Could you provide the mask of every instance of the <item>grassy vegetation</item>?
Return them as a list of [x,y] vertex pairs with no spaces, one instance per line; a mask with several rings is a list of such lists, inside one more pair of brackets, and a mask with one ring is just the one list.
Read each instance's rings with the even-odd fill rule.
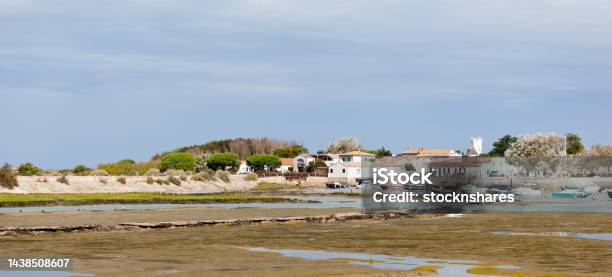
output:
[[263,182],[259,182],[256,187],[255,187],[251,190],[262,191],[266,191],[282,189],[286,188],[286,185],[278,183]]
[[70,206],[79,205],[102,204],[143,204],[166,203],[180,204],[185,203],[245,203],[249,202],[264,203],[291,202],[296,202],[298,201],[274,196],[262,196],[223,194],[207,194],[203,195],[144,193],[84,193],[82,194],[0,194],[0,207],[50,206],[57,205],[65,205]]

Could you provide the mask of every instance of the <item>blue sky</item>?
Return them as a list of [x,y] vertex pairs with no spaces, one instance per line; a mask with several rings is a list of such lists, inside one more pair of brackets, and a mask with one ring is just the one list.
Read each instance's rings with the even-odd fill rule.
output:
[[27,160],[48,168],[72,167],[81,163],[89,165],[126,158],[145,160],[160,151],[220,138],[264,136],[297,140],[315,152],[337,137],[355,136],[368,148],[385,146],[396,152],[415,146],[467,148],[470,136],[483,136],[486,150],[497,137],[543,131],[580,133],[586,145],[612,142],[611,114],[612,90],[612,1],[497,1],[493,0],[471,1],[169,1],[156,0],[86,1],[57,0],[51,1],[1,0],[0,7],[0,86],[2,129],[0,136],[0,160],[18,164]]

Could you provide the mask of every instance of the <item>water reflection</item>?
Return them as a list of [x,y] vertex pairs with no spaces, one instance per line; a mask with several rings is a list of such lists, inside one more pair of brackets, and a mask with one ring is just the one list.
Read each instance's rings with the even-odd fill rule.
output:
[[260,248],[249,248],[250,251],[259,252],[270,252],[280,254],[284,256],[315,260],[333,260],[346,261],[351,264],[368,266],[372,268],[394,270],[418,270],[419,267],[426,267],[432,269],[437,270],[438,276],[480,276],[468,273],[467,270],[474,267],[485,267],[509,269],[517,269],[521,267],[507,265],[485,264],[472,260],[451,260],[429,259],[410,257],[402,257],[386,255],[373,255],[361,253],[339,252],[334,252],[311,250],[304,250],[282,249],[278,250],[258,247]]

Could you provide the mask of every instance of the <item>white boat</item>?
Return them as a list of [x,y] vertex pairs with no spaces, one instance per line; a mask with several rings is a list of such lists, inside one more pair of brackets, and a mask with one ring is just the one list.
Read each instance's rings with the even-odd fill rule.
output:
[[525,183],[520,187],[513,189],[512,188],[512,192],[517,198],[522,199],[526,199],[541,198],[543,194],[541,189],[537,189],[537,185],[533,184]]

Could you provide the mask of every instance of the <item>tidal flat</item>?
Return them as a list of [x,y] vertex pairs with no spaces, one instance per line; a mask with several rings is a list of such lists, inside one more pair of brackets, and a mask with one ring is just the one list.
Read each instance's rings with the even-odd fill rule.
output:
[[[125,232],[58,233],[31,236],[0,237],[0,256],[69,256],[75,258],[74,271],[104,276],[129,275],[159,275],[184,276],[196,274],[211,276],[336,276],[362,276],[374,274],[381,276],[405,276],[441,273],[446,264],[465,264],[465,274],[515,276],[612,276],[612,241],[577,237],[528,235],[555,232],[612,234],[612,221],[607,213],[472,213],[461,216],[429,216],[384,220],[369,220],[316,224],[302,223],[182,228]],[[412,269],[383,269],[371,266],[380,259],[373,258],[351,261],[346,258],[332,259],[312,259],[283,255],[281,250],[303,250],[366,254],[391,256],[390,260],[411,256],[440,266],[421,266],[416,263]],[[261,247],[275,251],[250,251]],[[505,232],[524,235],[499,235]],[[498,264],[509,267],[498,268]],[[458,261],[474,261],[467,263]]]

